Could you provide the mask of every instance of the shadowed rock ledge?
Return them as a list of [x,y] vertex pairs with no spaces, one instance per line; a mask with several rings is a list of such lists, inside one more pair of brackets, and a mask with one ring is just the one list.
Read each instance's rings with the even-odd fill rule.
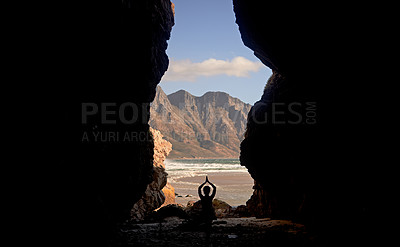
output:
[[173,203],[175,202],[174,188],[169,184],[167,187],[167,175],[168,175],[165,171],[165,167],[164,162],[166,158],[172,149],[172,145],[169,141],[164,140],[162,134],[157,130],[150,128],[154,141],[154,149],[153,172],[153,181],[148,185],[146,190],[144,194],[141,199],[134,204],[131,212],[131,216],[132,220],[142,220],[150,213],[164,204],[164,202]]

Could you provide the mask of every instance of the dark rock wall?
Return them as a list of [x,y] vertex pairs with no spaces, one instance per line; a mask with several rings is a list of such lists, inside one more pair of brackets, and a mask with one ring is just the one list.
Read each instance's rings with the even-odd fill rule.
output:
[[304,222],[320,231],[328,232],[344,218],[350,217],[358,223],[352,226],[341,226],[342,234],[362,225],[371,207],[368,197],[374,182],[371,170],[366,164],[376,158],[373,154],[372,132],[365,136],[365,130],[374,128],[370,122],[364,121],[369,112],[359,104],[369,100],[366,93],[367,85],[362,83],[369,81],[365,69],[368,61],[363,44],[371,44],[366,31],[369,25],[368,18],[357,11],[357,6],[302,3],[290,4],[279,4],[275,1],[259,1],[233,0],[234,10],[241,35],[244,44],[254,51],[254,55],[274,71],[268,81],[261,99],[254,104],[248,115],[247,131],[241,146],[241,164],[247,167],[251,175],[256,181],[254,194],[247,204],[252,213],[258,216],[295,219]]
[[172,144],[164,139],[162,134],[157,130],[150,128],[150,131],[152,135],[154,142],[153,176],[152,181],[148,186],[142,197],[133,205],[131,212],[131,220],[142,220],[149,214],[154,210],[160,207],[164,204],[167,199],[174,202],[175,198],[174,192],[172,198],[168,198],[166,197],[172,193],[167,193],[167,195],[163,192],[170,190],[175,191],[171,184],[169,188],[165,188],[167,184],[167,175],[168,175],[165,171],[165,166],[164,162],[166,158],[172,149]]
[[[254,51],[256,56],[274,71],[262,98],[249,113],[246,137],[241,146],[241,161],[257,182],[258,198],[269,216],[297,218],[318,226],[336,223],[341,219],[351,218],[353,223],[342,225],[342,230],[359,227],[370,210],[369,193],[377,195],[366,162],[375,162],[375,157],[369,141],[373,137],[369,111],[377,113],[376,103],[365,106],[375,95],[364,93],[366,73],[359,68],[370,65],[370,57],[379,50],[370,41],[372,23],[354,16],[364,10],[346,5],[306,4],[302,0],[299,4],[279,6],[273,1],[261,1],[233,0],[234,9],[244,44]],[[49,139],[52,147],[46,152],[58,166],[57,174],[51,175],[55,181],[61,179],[66,190],[54,192],[62,197],[58,206],[68,206],[61,220],[63,225],[71,223],[63,233],[65,241],[77,235],[84,237],[89,244],[73,241],[73,245],[101,246],[111,239],[112,228],[127,217],[132,206],[143,194],[152,177],[153,161],[153,142],[151,138],[134,138],[129,142],[82,142],[82,134],[86,131],[132,132],[148,136],[149,104],[155,96],[157,83],[169,65],[165,51],[174,21],[172,4],[167,0],[122,0],[122,8],[114,8],[108,3],[65,5],[66,13],[54,11],[51,17],[61,21],[50,26],[45,43],[55,52],[49,58],[55,58],[47,71],[52,80],[49,88],[54,89],[50,101],[36,107],[41,111],[54,113],[61,118],[40,123],[55,134]],[[118,112],[118,105],[133,101],[138,107],[137,122],[126,125],[115,116],[116,124],[104,124],[99,113],[88,118],[87,124],[82,124],[82,105],[86,102],[96,103],[100,108],[102,103],[111,102],[117,104],[111,108]],[[275,124],[262,119],[272,111],[273,102],[283,103],[284,120],[294,122],[299,119],[287,106],[293,102],[301,103],[316,102],[316,124]],[[299,107],[304,121],[307,109]]]
[[[157,84],[168,67],[169,60],[166,54],[167,44],[174,21],[172,6],[170,0],[148,0],[144,1],[122,0],[122,6],[115,9],[100,2],[89,11],[79,11],[77,6],[72,15],[65,20],[65,26],[59,26],[62,30],[62,48],[59,55],[63,61],[62,73],[57,74],[62,80],[58,101],[62,107],[57,110],[62,114],[63,137],[57,137],[61,143],[63,152],[60,156],[64,172],[68,172],[67,185],[69,193],[63,197],[70,205],[69,210],[73,214],[69,237],[81,234],[82,239],[88,240],[90,244],[85,246],[102,246],[113,239],[113,230],[117,224],[129,218],[131,209],[134,203],[141,198],[147,186],[153,179],[153,141],[148,126],[150,103],[154,98]],[[82,123],[82,103],[90,103],[98,107],[98,112],[89,116],[86,123]],[[126,119],[137,119],[127,124],[120,116],[120,105],[130,101],[136,108],[135,112],[129,106],[122,116]],[[112,103],[106,110],[112,112],[105,118],[114,122],[108,123],[104,119],[104,112],[101,107],[105,103]],[[114,136],[119,135],[119,140],[109,136],[110,132]],[[102,135],[96,139],[92,132]],[[84,138],[84,133],[88,133],[88,138]],[[128,133],[128,139],[123,138]]]

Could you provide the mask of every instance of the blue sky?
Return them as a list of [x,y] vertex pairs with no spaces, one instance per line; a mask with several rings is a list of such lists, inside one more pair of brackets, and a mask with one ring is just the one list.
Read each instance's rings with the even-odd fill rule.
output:
[[183,89],[196,96],[200,96],[209,91],[223,91],[248,103],[252,104],[260,99],[267,80],[271,74],[271,70],[260,62],[254,55],[252,51],[243,44],[234,16],[232,0],[171,0],[175,5],[175,22],[168,45],[167,53],[170,60],[170,67],[162,79],[160,85],[167,94]]

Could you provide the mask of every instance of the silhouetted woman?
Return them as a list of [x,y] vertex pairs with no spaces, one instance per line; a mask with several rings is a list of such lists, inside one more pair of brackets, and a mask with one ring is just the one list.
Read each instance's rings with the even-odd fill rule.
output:
[[[211,183],[208,179],[208,176],[206,176],[206,181],[202,184],[200,185],[198,189],[198,193],[200,197],[202,206],[202,220],[206,223],[207,227],[210,227],[212,222],[216,217],[214,208],[212,204],[213,198],[214,198],[216,193],[216,189],[215,185]],[[208,183],[212,186],[213,190],[212,194],[210,196],[210,190],[211,190],[209,186],[203,186],[207,183]],[[202,187],[203,188],[204,196],[201,192]]]

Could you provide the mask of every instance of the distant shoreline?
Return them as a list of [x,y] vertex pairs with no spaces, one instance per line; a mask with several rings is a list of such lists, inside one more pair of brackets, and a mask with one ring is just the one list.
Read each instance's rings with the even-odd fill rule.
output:
[[172,160],[200,160],[211,159],[228,160],[228,159],[231,160],[239,160],[239,157],[235,158],[225,158],[227,157],[222,158],[216,157],[188,157],[176,158],[172,158],[168,157],[165,159]]

